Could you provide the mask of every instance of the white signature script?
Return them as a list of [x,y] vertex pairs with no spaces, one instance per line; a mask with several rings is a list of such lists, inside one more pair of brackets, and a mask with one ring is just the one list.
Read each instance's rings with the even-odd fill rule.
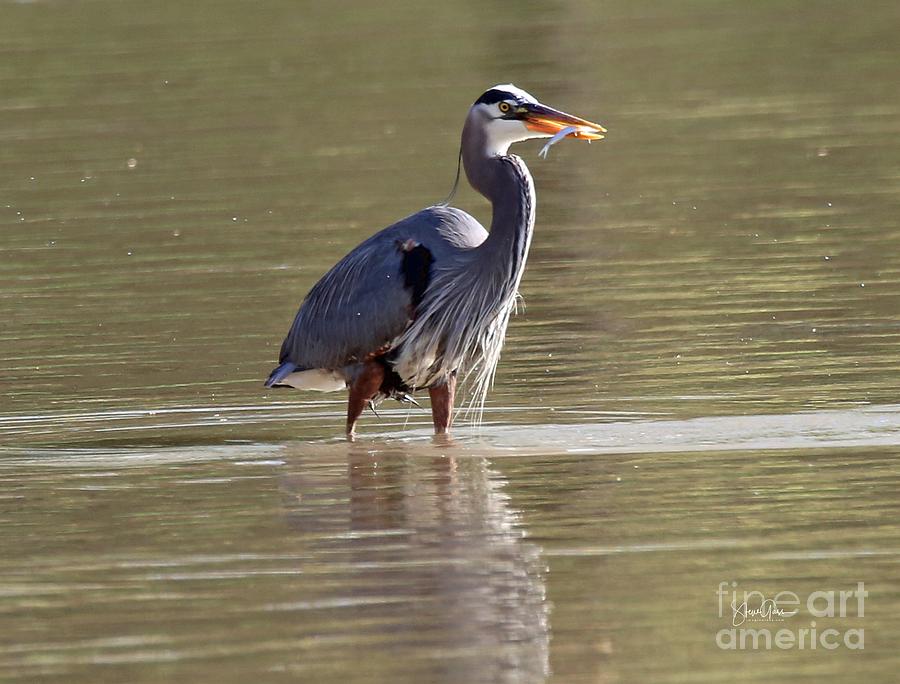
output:
[[777,603],[772,599],[764,599],[758,607],[749,608],[746,601],[738,605],[732,601],[731,605],[733,613],[733,626],[739,626],[749,619],[752,621],[783,621],[784,617],[789,617],[794,614],[794,611],[786,611],[778,607]]

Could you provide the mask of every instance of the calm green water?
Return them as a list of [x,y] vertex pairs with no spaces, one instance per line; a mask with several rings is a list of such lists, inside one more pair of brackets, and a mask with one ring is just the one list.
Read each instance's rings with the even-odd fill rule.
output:
[[[465,3],[147,3],[98,1],[0,3],[0,451],[0,680],[74,682],[553,682],[895,681],[900,639],[900,402],[900,89],[897,84],[899,5],[871,2]],[[375,230],[445,196],[452,182],[461,125],[468,106],[488,85],[512,80],[552,105],[606,124],[611,135],[600,145],[559,144],[541,161],[538,141],[518,146],[537,180],[538,225],[522,291],[527,307],[513,322],[482,430],[462,427],[451,442],[432,442],[427,411],[390,408],[363,419],[359,443],[342,442],[343,396],[264,391],[262,385],[301,297],[332,263]],[[747,622],[756,629],[864,629],[864,648],[720,649],[716,633],[731,626],[730,594],[719,616],[719,583],[728,590],[797,595],[866,588],[864,615],[813,616],[806,606],[783,622]],[[467,188],[456,202],[487,222],[490,208]]]

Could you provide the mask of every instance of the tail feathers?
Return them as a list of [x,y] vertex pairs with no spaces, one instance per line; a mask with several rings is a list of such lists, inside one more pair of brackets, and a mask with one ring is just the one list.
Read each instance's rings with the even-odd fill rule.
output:
[[264,385],[267,388],[271,388],[277,385],[286,377],[295,371],[298,367],[297,365],[288,361],[281,364],[273,370]]
[[265,383],[265,387],[291,387],[302,390],[311,390],[328,392],[341,390],[347,387],[347,381],[345,375],[340,371],[318,368],[303,368],[292,362],[284,362],[273,371]]

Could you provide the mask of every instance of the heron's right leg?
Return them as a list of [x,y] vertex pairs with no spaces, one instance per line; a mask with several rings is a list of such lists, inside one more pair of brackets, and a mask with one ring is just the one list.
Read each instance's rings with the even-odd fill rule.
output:
[[433,386],[429,387],[429,391],[435,434],[443,434],[448,432],[452,423],[456,384],[456,374],[452,373],[445,381]]
[[383,365],[377,361],[367,361],[361,371],[350,386],[346,430],[348,437],[354,434],[356,422],[366,407],[369,401],[377,395],[384,381],[385,373]]

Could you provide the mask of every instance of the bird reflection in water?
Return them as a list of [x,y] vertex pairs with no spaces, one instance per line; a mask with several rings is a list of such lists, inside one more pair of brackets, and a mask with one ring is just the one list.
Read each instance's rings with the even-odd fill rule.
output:
[[[549,670],[549,614],[540,546],[528,541],[520,518],[505,492],[506,480],[482,456],[463,454],[450,442],[437,442],[429,448],[410,444],[383,444],[368,442],[326,446],[322,453],[308,453],[309,445],[287,458],[286,474],[280,483],[286,496],[288,524],[304,545],[304,555],[316,566],[305,569],[316,584],[309,591],[342,611],[322,625],[329,635],[337,631],[357,644],[352,661],[342,665],[352,672],[357,658],[364,657],[372,680],[414,675],[417,681],[543,681]],[[378,632],[378,654],[367,654],[373,628]],[[315,660],[328,655],[311,651],[303,657]],[[394,656],[383,658],[384,648]]]

